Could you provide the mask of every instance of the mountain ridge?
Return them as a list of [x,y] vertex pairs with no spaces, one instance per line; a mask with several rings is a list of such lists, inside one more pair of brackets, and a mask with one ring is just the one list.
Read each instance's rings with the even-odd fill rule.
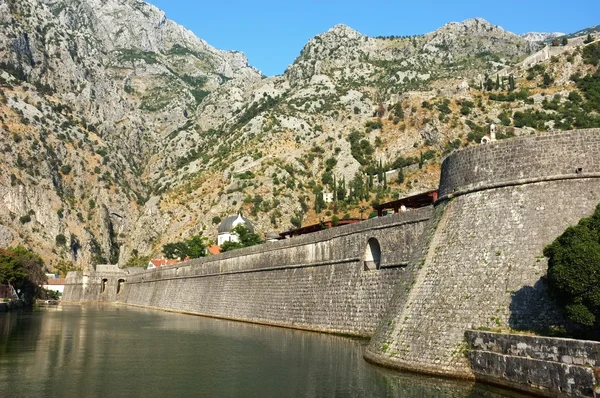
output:
[[[159,9],[140,1],[0,0],[0,21],[6,29],[0,32],[0,129],[0,148],[4,148],[0,186],[5,208],[0,211],[0,246],[24,242],[54,263],[66,260],[80,266],[107,261],[123,265],[129,260],[158,252],[163,244],[201,233],[214,240],[218,221],[241,210],[264,233],[332,217],[357,216],[372,203],[435,187],[443,154],[474,143],[492,122],[499,125],[500,134],[529,134],[532,130],[506,111],[510,104],[489,99],[504,92],[502,88],[485,89],[501,70],[514,70],[518,87],[532,92],[514,105],[514,110],[541,109],[543,95],[577,90],[560,69],[588,72],[576,47],[568,48],[556,63],[545,61],[545,72],[556,78],[556,84],[542,89],[544,73],[537,71],[532,75],[518,63],[542,47],[479,18],[448,24],[434,32],[412,37],[371,38],[340,24],[309,40],[297,58],[282,75],[266,78],[240,52],[217,50],[185,28],[167,19]],[[320,202],[321,193],[335,189],[347,197],[336,206]],[[381,179],[383,169],[389,171],[390,181],[373,182],[372,174]],[[553,129],[555,124],[549,122],[538,129]]]

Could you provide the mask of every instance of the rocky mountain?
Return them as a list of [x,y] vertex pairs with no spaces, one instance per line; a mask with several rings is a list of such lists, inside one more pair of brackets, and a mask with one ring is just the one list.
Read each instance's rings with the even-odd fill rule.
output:
[[540,32],[529,32],[519,35],[524,39],[531,42],[543,42],[550,41],[555,38],[560,37],[565,35],[564,33],[556,32],[548,33],[547,31],[546,33]]
[[[500,137],[595,123],[594,112],[556,119],[527,118],[530,112],[559,112],[571,90],[579,95],[581,107],[587,103],[584,91],[568,76],[593,72],[580,44],[570,44],[533,68],[520,63],[540,50],[542,46],[480,19],[448,24],[434,32],[414,37],[368,37],[342,24],[310,40],[282,76],[266,78],[250,65],[242,53],[217,50],[170,20],[157,8],[137,0],[0,0],[0,129],[1,167],[0,246],[23,242],[52,262],[67,261],[80,266],[107,261],[123,264],[140,256],[159,253],[163,244],[201,233],[214,240],[219,220],[240,210],[264,233],[333,217],[366,216],[371,203],[435,187],[439,174],[439,165],[444,154],[463,146],[477,144],[492,122],[498,124]],[[337,191],[338,204],[323,203],[322,191]]]

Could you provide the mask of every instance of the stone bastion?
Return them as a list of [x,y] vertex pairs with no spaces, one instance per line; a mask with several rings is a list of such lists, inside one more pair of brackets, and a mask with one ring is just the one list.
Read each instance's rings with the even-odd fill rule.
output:
[[470,379],[474,378],[465,337],[466,330],[486,328],[536,329],[561,324],[563,319],[548,297],[543,278],[548,267],[542,249],[582,217],[589,216],[600,201],[600,129],[589,129],[512,139],[464,149],[447,157],[442,166],[438,200],[434,206],[332,229],[149,271],[126,275],[106,274],[98,270],[84,274],[73,275],[65,289],[65,301],[114,301],[130,305],[303,329],[372,337],[364,358],[374,363],[395,368]]
[[466,352],[465,331],[469,329],[490,329],[503,328],[537,330],[550,325],[559,325],[564,321],[548,296],[543,279],[547,269],[547,262],[542,253],[544,248],[567,228],[593,212],[600,199],[600,129],[589,129],[507,140],[465,149],[449,156],[443,163],[439,190],[431,230],[424,233],[426,250],[412,259],[408,267],[417,267],[416,279],[408,296],[392,302],[365,355],[368,360],[391,367],[464,378],[474,378]]

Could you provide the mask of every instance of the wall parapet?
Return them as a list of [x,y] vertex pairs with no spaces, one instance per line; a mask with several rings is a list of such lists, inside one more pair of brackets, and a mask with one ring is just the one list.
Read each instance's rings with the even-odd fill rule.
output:
[[600,146],[600,129],[588,129],[542,135],[534,137],[522,137],[464,149],[449,156],[443,161],[439,192],[440,200],[481,190],[516,185],[565,179],[600,178],[600,161],[597,156]]
[[97,267],[93,273],[69,275],[74,282],[64,287],[67,301],[113,301],[129,305],[263,324],[366,337],[372,336],[390,300],[400,286],[402,294],[407,294],[417,268],[409,266],[409,259],[418,245],[434,210],[432,206],[411,211],[329,229],[276,242],[271,242],[214,256],[198,259],[145,271],[119,274],[110,266]]
[[483,381],[513,388],[547,397],[594,397],[598,391],[597,381],[600,374],[600,342],[569,339],[467,330],[465,335],[470,351],[469,355],[476,378]]
[[[321,266],[342,263],[355,263],[361,261],[364,242],[355,240],[358,235],[371,234],[385,240],[383,231],[393,229],[401,229],[412,224],[423,223],[430,219],[433,213],[433,205],[403,213],[367,220],[357,223],[328,229],[275,242],[270,242],[213,256],[196,259],[185,262],[153,269],[128,277],[128,283],[135,283],[159,280],[267,271],[272,270]],[[388,250],[382,257],[381,269],[407,265],[412,244],[405,242],[386,242],[388,247],[394,243],[399,244],[396,250]],[[310,247],[304,251],[290,250],[298,247]],[[340,247],[339,242],[344,242],[346,247]],[[271,258],[265,263],[265,254]]]

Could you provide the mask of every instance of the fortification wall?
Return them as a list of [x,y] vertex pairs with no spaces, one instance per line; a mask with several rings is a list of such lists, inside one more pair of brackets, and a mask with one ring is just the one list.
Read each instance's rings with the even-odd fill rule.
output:
[[458,152],[447,158],[443,165],[440,189],[441,199],[436,206],[434,231],[428,231],[429,242],[421,257],[413,258],[410,266],[421,265],[414,284],[406,299],[394,301],[365,354],[367,359],[387,366],[467,378],[473,378],[464,340],[464,330],[481,327],[537,328],[562,322],[560,315],[548,298],[544,283],[539,279],[546,273],[547,263],[542,253],[544,247],[581,218],[590,215],[600,200],[600,130],[585,130],[495,143]]
[[468,148],[448,156],[443,163],[439,191],[439,199],[460,195],[478,190],[494,188],[510,185],[519,185],[536,182],[600,176],[600,159],[598,155],[600,148],[600,129],[588,129],[494,142],[490,145],[484,145]]
[[143,272],[143,269],[139,268],[120,269],[117,265],[97,265],[94,269],[85,273],[81,271],[69,272],[66,279],[62,300],[64,302],[115,302],[127,279],[136,274]]
[[[260,323],[361,336],[371,336],[378,324],[392,295],[399,290],[406,293],[413,278],[414,269],[406,266],[433,211],[432,206],[408,212],[371,220],[248,248],[127,276],[122,292],[116,295],[116,301],[127,304]],[[381,247],[380,269],[365,269],[364,258],[369,239],[375,239]],[[97,301],[98,291],[88,288],[77,301]],[[77,298],[78,286],[74,285],[65,290],[71,290],[69,298]],[[105,292],[99,295],[110,301],[113,293]]]

